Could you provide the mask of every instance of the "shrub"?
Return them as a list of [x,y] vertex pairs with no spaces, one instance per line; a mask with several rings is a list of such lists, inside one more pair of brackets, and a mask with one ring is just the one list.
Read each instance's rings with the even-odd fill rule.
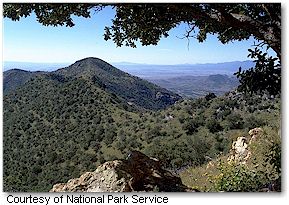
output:
[[256,169],[251,169],[246,165],[242,164],[228,163],[220,160],[217,164],[217,167],[220,173],[218,175],[214,176],[209,176],[209,181],[214,184],[213,185],[213,189],[215,190],[211,190],[209,191],[213,191],[238,192],[245,192],[258,191],[262,185],[266,184],[267,182],[263,172],[256,167]]
[[215,133],[224,129],[222,127],[220,124],[217,120],[212,118],[213,119],[208,120],[206,124],[206,126],[209,130],[211,133]]
[[245,121],[244,123],[244,127],[249,128],[247,129],[252,129],[258,127],[264,126],[266,124],[264,119],[261,118],[254,115],[251,115],[247,117],[243,120]]
[[184,123],[183,128],[186,132],[186,134],[191,135],[196,132],[197,132],[197,130],[199,126],[199,124],[197,120],[193,119],[189,119]]
[[234,113],[230,113],[232,114],[228,115],[226,119],[228,123],[228,129],[242,129],[244,125],[244,123],[243,119],[240,114]]
[[214,93],[208,93],[205,97],[206,100],[208,101],[217,97]]

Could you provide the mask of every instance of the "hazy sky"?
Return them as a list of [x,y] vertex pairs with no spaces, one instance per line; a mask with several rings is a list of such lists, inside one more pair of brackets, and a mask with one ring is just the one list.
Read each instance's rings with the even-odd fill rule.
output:
[[253,37],[247,41],[235,41],[225,45],[221,44],[215,36],[209,36],[205,43],[199,43],[194,38],[190,39],[189,49],[187,39],[180,39],[184,34],[186,29],[186,25],[182,24],[169,32],[170,36],[161,40],[157,46],[147,46],[143,47],[140,45],[136,48],[123,47],[119,48],[111,41],[107,41],[103,40],[104,28],[107,25],[111,25],[111,20],[114,16],[114,11],[108,8],[96,14],[92,14],[92,18],[87,19],[79,17],[74,17],[75,27],[47,27],[43,26],[36,21],[35,15],[26,18],[22,18],[19,22],[15,22],[5,18],[3,25],[3,55],[4,61],[43,62],[55,63],[64,62],[72,63],[80,59],[87,57],[97,57],[109,62],[128,62],[154,64],[181,64],[188,63],[192,64],[199,63],[212,63],[234,61],[238,60],[240,61],[247,60],[248,50],[254,41]]

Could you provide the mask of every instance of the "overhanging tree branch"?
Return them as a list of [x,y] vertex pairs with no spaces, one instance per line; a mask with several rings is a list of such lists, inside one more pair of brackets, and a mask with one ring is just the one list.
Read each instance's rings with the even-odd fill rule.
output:
[[[197,38],[199,42],[205,41],[208,34],[215,34],[223,44],[236,40],[240,41],[248,39],[253,36],[258,40],[265,43],[276,52],[279,62],[281,58],[281,3],[254,3],[250,4],[246,3],[233,3],[229,4],[215,3],[167,4],[73,4],[18,4],[4,3],[4,9],[3,16],[15,20],[29,16],[32,12],[36,13],[37,19],[40,23],[46,26],[50,25],[54,26],[63,25],[71,27],[75,25],[71,17],[74,15],[89,18],[90,12],[94,9],[100,10],[107,6],[112,6],[116,11],[115,17],[112,21],[112,26],[105,27],[104,40],[111,40],[118,46],[124,46],[136,47],[136,42],[140,42],[143,46],[150,45],[157,45],[160,39],[169,36],[169,31],[173,28],[184,22],[190,22],[191,27],[184,36]],[[269,82],[270,76],[277,71],[277,75],[280,75],[280,80],[271,83],[276,84],[274,92],[280,88],[281,77],[280,66],[274,66],[275,59],[270,57],[266,58],[261,58],[262,54],[257,50],[253,56],[259,58],[259,66],[247,73],[240,74],[242,79],[249,78],[256,70],[258,74],[253,76],[261,77]],[[263,64],[266,65],[266,73],[259,69]],[[266,90],[271,90],[267,87],[262,87]],[[194,36],[190,35],[193,32],[197,34]],[[270,63],[262,64],[262,61]]]

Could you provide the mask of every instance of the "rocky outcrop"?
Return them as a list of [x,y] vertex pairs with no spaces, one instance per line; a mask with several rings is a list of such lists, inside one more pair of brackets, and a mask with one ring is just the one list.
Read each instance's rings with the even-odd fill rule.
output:
[[236,141],[233,142],[232,147],[230,153],[231,153],[228,159],[229,162],[232,162],[246,164],[248,159],[251,157],[251,152],[248,145],[254,142],[259,138],[260,138],[263,133],[263,129],[261,128],[254,128],[249,131],[249,136],[245,137],[247,136],[238,137]]
[[69,180],[67,183],[62,183],[54,185],[50,192],[120,192],[143,191],[154,191],[179,192],[192,191],[184,185],[183,185],[180,178],[161,168],[159,161],[156,159],[147,157],[147,156],[137,151],[132,151],[125,160],[116,160],[107,162],[101,165],[93,172],[87,172],[78,178]]
[[247,138],[244,136],[242,137],[238,137],[236,141],[233,142],[231,150],[231,154],[228,159],[229,162],[241,163],[245,164],[250,157],[251,156],[251,152],[249,151],[248,146]]

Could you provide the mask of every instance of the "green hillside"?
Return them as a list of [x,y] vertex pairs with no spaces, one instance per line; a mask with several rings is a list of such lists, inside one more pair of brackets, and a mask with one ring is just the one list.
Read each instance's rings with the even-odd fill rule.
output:
[[221,97],[214,98],[214,94],[203,98],[192,100],[180,100],[169,106],[172,102],[153,97],[159,92],[168,93],[174,97],[178,96],[147,82],[124,73],[97,59],[88,58],[77,62],[71,66],[54,72],[37,76],[33,78],[14,91],[4,95],[3,104],[3,131],[4,135],[3,142],[4,147],[3,158],[3,177],[4,191],[47,191],[51,189],[52,185],[75,177],[79,177],[83,172],[95,170],[96,166],[108,160],[125,158],[130,149],[140,150],[149,156],[159,158],[164,168],[177,172],[189,166],[200,166],[206,163],[206,157],[215,158],[221,153],[228,153],[232,141],[252,128],[260,126],[268,126],[277,131],[276,123],[280,118],[280,98],[269,98],[265,96],[246,96],[233,92]]
[[4,94],[10,91],[12,91],[24,84],[32,78],[45,72],[31,72],[18,69],[14,69],[6,71],[3,74],[3,90]]
[[66,68],[58,70],[54,73],[60,74],[66,77],[72,77],[83,78],[91,80],[98,85],[103,89],[107,91],[123,98],[129,103],[142,107],[146,109],[151,109],[156,110],[165,108],[182,98],[174,93],[139,78],[131,75],[120,70],[116,68],[104,61],[100,59],[94,58],[87,58],[81,60]]

